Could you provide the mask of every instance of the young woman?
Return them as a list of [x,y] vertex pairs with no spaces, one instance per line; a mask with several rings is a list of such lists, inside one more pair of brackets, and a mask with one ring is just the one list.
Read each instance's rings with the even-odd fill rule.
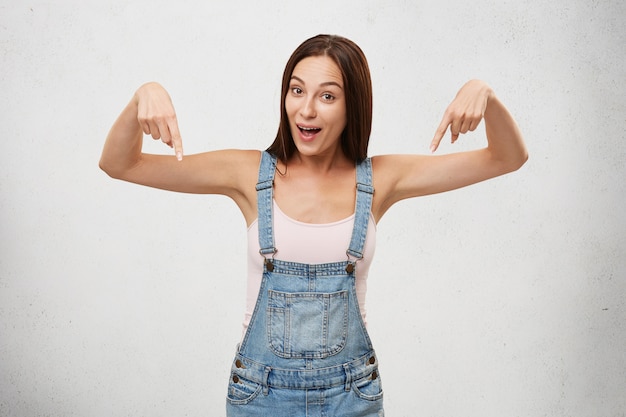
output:
[[[320,35],[304,41],[290,57],[282,78],[281,119],[276,138],[266,152],[247,150],[224,150],[184,156],[174,108],[166,91],[155,82],[141,86],[112,127],[103,150],[99,166],[112,177],[144,185],[180,192],[222,194],[234,199],[248,224],[248,289],[243,338],[233,363],[227,398],[227,416],[383,416],[382,393],[377,358],[366,329],[364,313],[367,274],[374,253],[376,224],[393,204],[403,199],[452,190],[516,170],[527,160],[527,151],[514,119],[486,83],[474,80],[464,85],[446,111],[430,145],[433,153],[449,128],[453,142],[462,134],[473,130],[484,120],[488,145],[482,149],[445,155],[389,155],[366,157],[372,118],[371,80],[366,59],[358,45],[340,36]],[[174,148],[176,157],[141,153],[144,133]]]

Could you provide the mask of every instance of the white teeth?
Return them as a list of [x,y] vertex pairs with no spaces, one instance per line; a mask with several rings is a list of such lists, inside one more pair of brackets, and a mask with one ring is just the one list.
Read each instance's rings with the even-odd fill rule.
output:
[[319,128],[315,128],[303,127],[299,127],[301,130],[306,131],[315,131],[320,130]]

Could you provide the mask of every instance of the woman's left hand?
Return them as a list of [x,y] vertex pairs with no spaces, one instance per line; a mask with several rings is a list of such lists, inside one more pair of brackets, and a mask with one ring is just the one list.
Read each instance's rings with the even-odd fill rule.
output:
[[460,134],[464,134],[477,128],[484,116],[488,101],[493,91],[485,82],[478,80],[471,80],[464,85],[458,92],[455,98],[447,108],[431,142],[430,151],[435,153],[449,126],[451,134],[451,142],[454,143],[458,138]]

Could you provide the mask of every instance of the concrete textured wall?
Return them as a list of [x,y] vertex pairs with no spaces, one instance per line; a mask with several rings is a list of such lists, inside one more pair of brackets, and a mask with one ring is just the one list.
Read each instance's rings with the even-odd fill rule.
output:
[[[425,152],[442,114],[459,87],[470,78],[486,79],[516,117],[528,142],[530,161],[517,173],[450,193],[403,202],[392,209],[379,225],[379,245],[370,276],[368,300],[369,327],[380,357],[387,416],[551,416],[626,417],[626,222],[623,209],[626,192],[626,28],[626,3],[619,1],[392,1],[388,0],[233,2],[181,1],[0,1],[0,382],[0,416],[223,416],[229,365],[239,336],[244,304],[245,225],[234,204],[225,198],[168,193],[111,180],[96,166],[107,130],[139,84],[156,79],[169,90],[176,105],[187,153],[228,147],[264,149],[272,139],[277,126],[280,77],[289,54],[304,39],[318,33],[338,33],[357,41],[369,58],[374,82],[375,114],[370,153]],[[479,130],[441,152],[481,147],[485,135]],[[147,150],[166,153],[170,149],[148,141]]]

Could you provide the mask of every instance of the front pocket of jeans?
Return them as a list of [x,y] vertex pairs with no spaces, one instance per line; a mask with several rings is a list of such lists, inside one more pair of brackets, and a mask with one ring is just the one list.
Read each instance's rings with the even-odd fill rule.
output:
[[238,376],[232,375],[228,387],[228,393],[227,398],[228,402],[234,405],[242,405],[247,404],[256,398],[260,392],[262,388],[260,384],[250,381]]
[[360,380],[353,382],[352,387],[356,395],[361,399],[369,401],[375,401],[379,400],[383,397],[383,393],[381,381],[380,377],[377,370],[373,370],[372,374]]
[[323,358],[337,354],[345,347],[347,335],[348,305],[348,291],[343,291],[332,293],[289,293],[270,290],[268,296],[268,318],[267,331],[269,346],[273,353],[280,357],[287,358]]

